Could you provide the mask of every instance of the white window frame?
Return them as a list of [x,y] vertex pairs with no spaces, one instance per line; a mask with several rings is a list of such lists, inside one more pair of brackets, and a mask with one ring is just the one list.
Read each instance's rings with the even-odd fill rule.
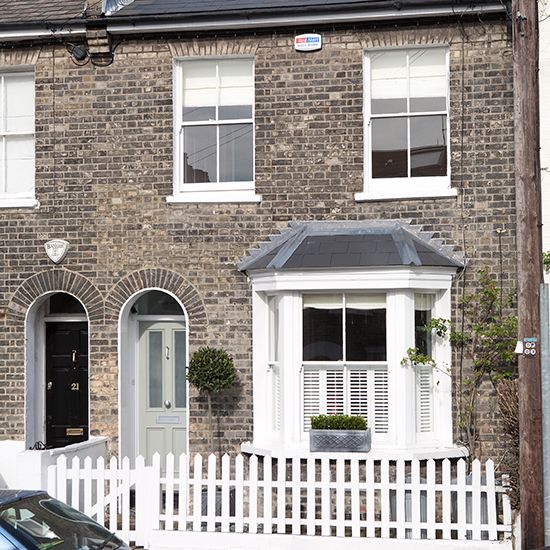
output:
[[[4,173],[0,179],[0,208],[34,208],[38,206],[38,202],[35,195],[35,172],[33,175],[33,190],[29,192],[11,193],[4,192],[1,186],[2,180],[6,185],[7,179],[7,167],[4,163]],[[19,68],[11,68],[8,70],[0,70],[0,90],[1,100],[0,104],[5,108],[4,94],[5,92],[4,80],[6,77],[26,75],[32,77],[33,85],[33,92],[35,92],[35,76],[34,69],[29,67],[23,67]],[[33,136],[34,161],[36,152],[35,137],[36,132],[35,125],[32,132],[10,132],[4,131],[4,127],[0,127],[0,146],[2,149],[2,155],[5,159],[6,151],[6,142],[5,138],[11,136]],[[2,120],[5,122],[7,113],[3,112]],[[36,105],[34,108],[34,126],[36,118]]]
[[[364,191],[355,194],[355,200],[359,202],[373,200],[450,197],[457,195],[457,190],[451,187],[450,140],[450,84],[449,49],[447,45],[441,44],[427,46],[402,46],[390,48],[374,48],[366,51],[364,57],[364,99],[363,104],[364,126]],[[413,117],[439,114],[447,116],[447,172],[447,176],[388,178],[372,178],[372,172],[371,138],[372,128],[371,121],[376,118],[387,118],[388,114],[380,115],[372,115],[371,110],[370,92],[371,86],[371,73],[370,54],[386,51],[407,51],[430,48],[446,49],[447,96],[446,111],[421,112],[409,113],[392,113],[392,116],[401,116],[409,120]],[[408,146],[408,155],[410,158],[410,150]]]
[[[250,60],[254,80],[255,68],[254,58],[249,56],[225,56],[207,57],[201,56],[199,57],[179,57],[174,59],[173,82],[173,90],[174,108],[173,119],[174,137],[173,144],[174,156],[173,195],[166,198],[168,203],[244,203],[251,202],[256,203],[261,201],[261,196],[255,193],[255,102],[253,101],[251,119],[237,119],[226,122],[222,124],[236,124],[251,123],[253,132],[252,142],[253,146],[252,157],[253,179],[249,182],[223,182],[183,183],[183,128],[187,126],[208,125],[220,126],[220,121],[200,121],[186,122],[182,121],[183,97],[183,68],[186,63],[191,63],[195,61],[225,61],[233,59]],[[219,178],[219,166],[217,173]]]
[[[416,416],[416,375],[413,367],[400,364],[408,348],[414,346],[414,322],[415,292],[434,294],[433,316],[451,318],[451,285],[455,269],[439,267],[429,268],[396,267],[361,270],[342,270],[310,272],[249,272],[253,290],[253,366],[254,440],[240,446],[248,452],[285,452],[308,453],[309,434],[303,427],[302,380],[303,361],[302,320],[302,296],[314,292],[386,293],[387,351],[386,361],[388,372],[388,434],[373,434],[372,456],[412,456],[429,458],[463,456],[465,450],[453,444],[452,429],[452,392],[451,377],[443,370],[451,368],[451,349],[447,339],[434,338],[433,354],[439,368],[433,370],[433,432],[418,434]],[[269,398],[272,393],[267,365],[268,359],[269,317],[268,296],[279,296],[279,326],[281,387],[279,408],[281,412],[280,429],[274,432],[272,422],[273,401]]]
[[[341,414],[352,414],[351,407],[351,371],[360,371],[367,374],[369,390],[368,397],[368,411],[365,419],[372,430],[380,440],[385,439],[388,431],[389,418],[385,418],[383,422],[376,422],[375,407],[375,371],[379,372],[383,371],[387,375],[387,360],[371,360],[353,361],[347,359],[347,336],[346,311],[348,307],[348,299],[350,295],[358,295],[363,296],[374,293],[359,293],[339,292],[334,295],[340,295],[341,301],[343,360],[321,361],[304,360],[302,354],[301,374],[301,403],[300,412],[302,420],[302,428],[304,432],[309,431],[309,420],[306,416],[305,389],[305,383],[306,371],[319,373],[319,380],[320,386],[324,386],[325,392],[319,391],[319,397],[318,410],[315,414],[327,414],[326,405],[326,373],[330,371],[340,371],[342,375],[342,409]],[[384,306],[376,309],[384,309],[386,320],[386,346],[387,344],[387,333],[389,329],[387,321],[387,311],[384,294]],[[315,297],[314,293],[303,292],[302,300],[305,294],[310,298]],[[386,429],[381,429],[382,424],[386,425]],[[302,302],[302,312],[305,307]],[[377,298],[380,293],[375,293]],[[305,433],[301,437],[306,438]]]

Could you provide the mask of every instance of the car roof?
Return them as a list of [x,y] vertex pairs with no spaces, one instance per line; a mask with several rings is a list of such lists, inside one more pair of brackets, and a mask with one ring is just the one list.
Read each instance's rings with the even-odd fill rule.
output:
[[10,504],[17,501],[41,494],[46,495],[45,491],[37,490],[22,490],[4,489],[0,489],[0,506]]

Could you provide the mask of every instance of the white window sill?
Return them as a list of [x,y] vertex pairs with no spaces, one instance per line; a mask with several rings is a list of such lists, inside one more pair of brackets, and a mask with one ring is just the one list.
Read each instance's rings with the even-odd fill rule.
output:
[[262,199],[261,195],[257,195],[253,189],[233,190],[229,190],[211,189],[213,190],[195,191],[187,191],[167,197],[167,203],[259,203]]
[[361,192],[355,194],[355,201],[360,202],[390,200],[425,199],[445,198],[457,196],[457,189],[453,188],[450,188],[438,190],[430,190],[416,189],[405,191],[401,189],[392,190],[390,186],[383,190],[376,190]]
[[39,205],[39,201],[34,198],[19,198],[11,197],[13,198],[0,197],[0,208],[37,208]]
[[405,460],[420,459],[418,460],[453,458],[464,458],[468,456],[468,452],[466,448],[457,446],[441,447],[425,447],[417,446],[409,448],[393,448],[386,446],[377,448],[375,444],[368,453],[353,452],[355,453],[338,452],[332,453],[314,452],[310,452],[308,444],[289,446],[271,446],[271,448],[263,447],[256,445],[251,442],[245,442],[241,444],[241,452],[249,454],[255,454],[261,456],[281,456],[306,458],[310,457],[317,458],[331,458],[340,457],[345,459],[356,458],[370,458],[374,460],[379,460],[386,459],[395,460],[400,459]]

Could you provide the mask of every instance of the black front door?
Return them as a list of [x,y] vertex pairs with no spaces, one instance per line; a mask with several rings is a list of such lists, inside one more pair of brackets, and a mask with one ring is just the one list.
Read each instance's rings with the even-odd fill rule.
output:
[[88,331],[86,322],[46,322],[46,446],[51,447],[61,447],[88,439]]

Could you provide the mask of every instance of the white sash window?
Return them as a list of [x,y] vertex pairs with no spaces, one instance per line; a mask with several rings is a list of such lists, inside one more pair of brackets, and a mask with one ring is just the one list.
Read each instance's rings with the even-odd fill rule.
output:
[[35,97],[34,74],[25,72],[0,73],[0,206],[35,206]]
[[388,379],[386,359],[386,302],[384,294],[303,294],[303,325],[302,329],[303,349],[302,353],[303,385],[303,430],[309,430],[311,416],[321,414],[349,414],[362,416],[377,435],[388,433]]

